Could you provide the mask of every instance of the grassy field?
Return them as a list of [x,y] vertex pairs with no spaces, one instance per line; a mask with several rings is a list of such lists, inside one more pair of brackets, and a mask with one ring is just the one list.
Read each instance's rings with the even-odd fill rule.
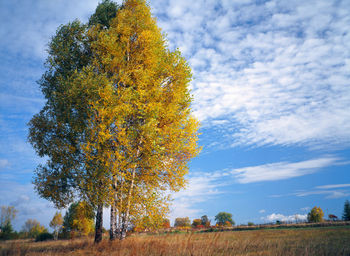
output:
[[331,227],[300,229],[260,230],[231,232],[195,233],[161,234],[163,235],[136,235],[128,237],[125,241],[121,241],[109,242],[107,239],[102,241],[99,245],[94,245],[92,238],[59,241],[37,242],[37,243],[27,240],[8,241],[0,243],[0,249],[1,255],[109,255],[201,255],[299,255],[350,255],[350,229],[348,225],[347,227]]

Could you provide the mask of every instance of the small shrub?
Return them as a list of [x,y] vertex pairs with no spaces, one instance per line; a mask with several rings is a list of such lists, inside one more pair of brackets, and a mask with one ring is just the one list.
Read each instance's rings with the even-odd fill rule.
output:
[[45,232],[40,234],[36,237],[35,242],[36,240],[36,242],[49,240],[53,240],[54,238],[54,236],[50,233]]

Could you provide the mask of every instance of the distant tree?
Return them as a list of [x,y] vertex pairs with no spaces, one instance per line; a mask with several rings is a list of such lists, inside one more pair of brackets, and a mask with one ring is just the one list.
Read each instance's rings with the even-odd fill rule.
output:
[[7,240],[16,238],[17,234],[13,229],[11,222],[7,222],[4,226],[1,227],[0,236],[0,240]]
[[22,229],[26,236],[30,238],[35,238],[42,233],[47,233],[48,231],[45,227],[40,224],[37,220],[33,219],[28,219],[25,223]]
[[71,204],[66,213],[64,217],[63,226],[64,232],[70,234],[70,237],[74,237],[76,233],[80,235],[88,235],[94,231],[94,212],[92,207],[85,202],[76,202]]
[[235,223],[232,219],[232,215],[231,213],[223,212],[219,212],[215,217],[216,224],[220,225],[218,226],[223,226],[228,223],[225,222],[229,222],[232,225],[236,224]]
[[207,216],[208,215],[203,215],[201,218],[201,225],[206,226],[204,227],[209,227],[210,225],[210,221]]
[[190,227],[191,225],[189,217],[185,217],[183,218],[177,218],[176,217],[174,226],[177,227]]
[[54,229],[54,238],[56,241],[58,237],[58,233],[62,227],[63,223],[63,221],[62,214],[58,212],[56,212],[54,216],[49,225],[50,225],[50,227]]
[[344,207],[343,216],[342,215],[343,220],[348,221],[350,221],[350,204],[349,200],[346,200],[345,205],[344,203]]
[[279,225],[283,223],[279,220],[276,220],[276,225]]
[[1,206],[0,221],[0,228],[3,229],[9,222],[10,224],[12,220],[15,219],[17,212],[17,210],[13,207],[15,206]]
[[252,222],[248,222],[248,224],[246,225],[250,226],[254,226],[254,223]]
[[315,206],[315,208],[314,206],[310,212],[309,211],[307,218],[309,223],[310,222],[322,222],[323,220],[324,214],[321,208]]
[[201,219],[194,219],[192,223],[192,227],[197,227],[201,225],[202,224]]
[[335,221],[339,218],[335,215],[331,214],[330,215],[329,213],[328,217],[330,220]]

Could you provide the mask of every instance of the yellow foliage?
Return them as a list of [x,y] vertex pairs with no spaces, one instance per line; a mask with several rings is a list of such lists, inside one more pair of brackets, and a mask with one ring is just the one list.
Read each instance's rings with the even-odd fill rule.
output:
[[167,49],[167,43],[150,12],[150,7],[142,0],[127,0],[122,8],[111,22],[108,30],[91,29],[89,33],[94,40],[92,46],[94,56],[93,63],[82,71],[73,75],[70,96],[83,109],[87,109],[88,118],[87,131],[81,147],[84,153],[87,171],[81,179],[80,186],[96,193],[89,196],[89,202],[99,202],[102,197],[108,205],[115,205],[119,214],[123,213],[125,223],[131,215],[132,222],[139,223],[147,217],[148,225],[154,227],[161,225],[163,218],[168,212],[168,197],[166,193],[179,190],[185,186],[184,176],[188,171],[188,161],[199,153],[200,149],[197,145],[199,123],[191,114],[190,105],[192,100],[188,87],[191,80],[191,69],[178,50],[172,52]]

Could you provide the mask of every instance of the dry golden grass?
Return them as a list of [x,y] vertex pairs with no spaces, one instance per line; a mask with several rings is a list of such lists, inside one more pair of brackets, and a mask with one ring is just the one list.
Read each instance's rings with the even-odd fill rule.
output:
[[60,241],[39,242],[37,243],[29,241],[11,241],[0,243],[0,249],[1,255],[101,255],[122,255],[120,256],[129,255],[196,255],[286,255],[350,255],[350,227],[328,227],[324,228],[295,229],[273,230],[259,230],[249,231],[201,233],[168,234],[158,235],[137,235],[129,237],[124,241],[109,242],[106,238],[98,245],[94,245],[92,239],[80,239]]

